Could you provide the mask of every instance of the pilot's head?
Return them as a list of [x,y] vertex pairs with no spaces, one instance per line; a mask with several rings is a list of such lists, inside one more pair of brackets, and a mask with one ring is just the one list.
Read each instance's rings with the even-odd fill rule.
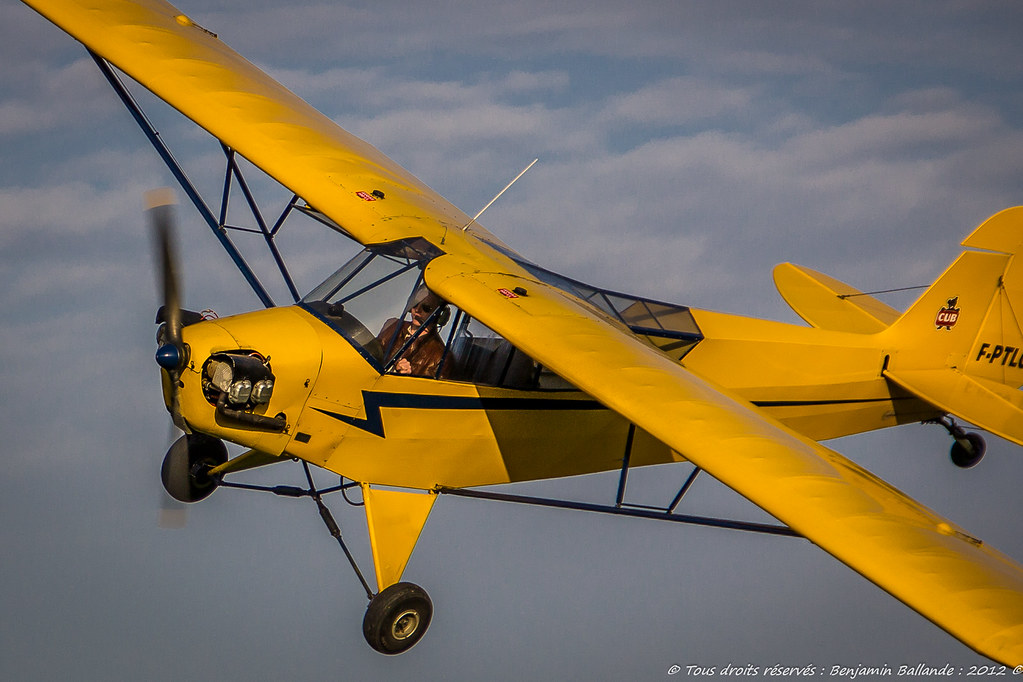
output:
[[438,308],[442,308],[441,313],[434,319],[434,323],[441,327],[446,322],[447,318],[446,302],[438,296],[432,292],[427,287],[423,286],[417,290],[413,296],[410,309],[411,321],[414,328],[421,326]]

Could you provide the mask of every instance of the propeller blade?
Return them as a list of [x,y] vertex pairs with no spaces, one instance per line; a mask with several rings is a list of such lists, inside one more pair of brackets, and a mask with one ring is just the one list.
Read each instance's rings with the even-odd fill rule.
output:
[[147,210],[156,241],[159,282],[169,342],[179,346],[181,338],[181,297],[177,271],[177,255],[174,242],[174,206],[176,202],[173,191],[167,187],[147,192],[146,197]]
[[167,371],[171,384],[171,400],[170,411],[174,424],[187,434],[189,430],[180,413],[180,372],[186,360],[186,349],[182,339],[181,289],[178,277],[177,256],[174,239],[174,206],[176,202],[174,192],[169,188],[160,188],[146,193],[147,214],[154,234],[155,258],[158,275],[158,287],[161,293],[164,324],[164,337],[156,354],[157,363]]

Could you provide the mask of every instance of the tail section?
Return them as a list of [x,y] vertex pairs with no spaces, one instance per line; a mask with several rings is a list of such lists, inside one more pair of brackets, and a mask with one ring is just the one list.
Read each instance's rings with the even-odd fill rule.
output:
[[899,312],[876,299],[840,281],[808,268],[784,262],[774,268],[773,276],[777,290],[794,311],[807,322],[816,328],[870,334],[884,330],[899,317]]
[[962,242],[964,246],[986,251],[965,251],[920,298],[889,329],[881,333],[888,354],[884,376],[942,410],[1023,445],[1023,393],[1017,390],[1023,383],[1023,265],[1015,255],[1023,249],[1023,206],[1005,210],[986,221]]

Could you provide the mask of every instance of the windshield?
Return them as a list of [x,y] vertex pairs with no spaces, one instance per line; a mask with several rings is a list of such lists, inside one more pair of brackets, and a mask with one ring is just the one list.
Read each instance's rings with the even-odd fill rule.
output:
[[[567,389],[571,386],[513,346],[510,342],[461,310],[436,296],[424,286],[423,269],[440,251],[419,238],[367,248],[303,298],[301,305],[340,333],[381,373],[392,373],[532,390]],[[597,289],[542,269],[530,263],[521,263],[532,275],[591,304],[643,336],[674,358],[680,358],[702,338],[688,308]]]
[[422,285],[422,270],[437,253],[428,243],[416,239],[420,243],[403,241],[393,244],[364,250],[323,282],[302,299],[302,304],[354,344],[381,371],[386,362],[384,344],[378,337],[390,319],[406,319],[412,306],[413,295]]

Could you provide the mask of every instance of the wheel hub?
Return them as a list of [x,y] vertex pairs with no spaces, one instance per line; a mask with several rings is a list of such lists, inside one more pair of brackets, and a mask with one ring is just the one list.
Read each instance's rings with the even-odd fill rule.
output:
[[397,640],[404,640],[413,635],[419,627],[420,619],[418,612],[413,609],[407,609],[400,613],[394,621],[391,630],[391,634]]

